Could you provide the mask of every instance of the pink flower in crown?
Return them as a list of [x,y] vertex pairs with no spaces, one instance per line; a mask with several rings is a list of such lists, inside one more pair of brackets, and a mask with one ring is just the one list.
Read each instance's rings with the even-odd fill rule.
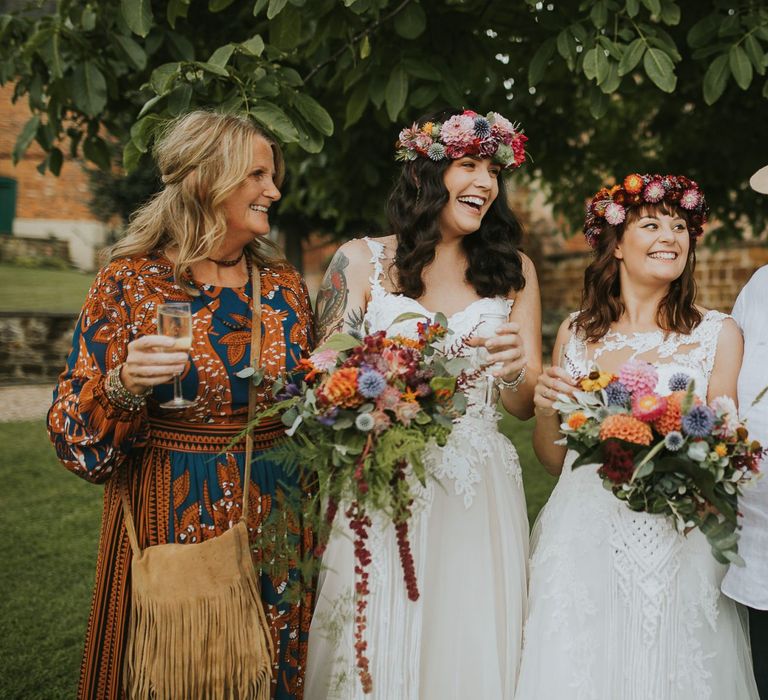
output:
[[514,154],[515,165],[518,166],[525,161],[525,144],[529,138],[522,134],[518,134],[512,139],[511,144]]
[[499,144],[499,140],[492,135],[484,140],[480,143],[479,151],[479,155],[483,157],[491,157],[495,154],[498,149]]
[[606,220],[610,225],[617,226],[624,222],[626,215],[625,208],[621,205],[612,201],[606,206],[604,215]]
[[453,116],[442,125],[440,133],[440,140],[447,146],[465,149],[475,140],[474,125],[474,117],[467,114]]
[[415,136],[414,142],[414,146],[420,151],[426,153],[431,145],[433,144],[433,140],[430,135],[427,134],[421,131]]
[[508,119],[497,113],[493,112],[492,135],[496,137],[507,145],[512,145],[514,139],[516,134],[513,124]]
[[658,374],[655,368],[650,363],[636,359],[632,359],[623,364],[619,371],[619,380],[634,396],[654,393],[658,380]]
[[411,128],[406,128],[402,129],[398,137],[401,144],[406,147],[412,145],[420,131],[418,124],[414,123]]
[[336,364],[338,356],[338,351],[330,349],[328,349],[314,353],[310,357],[310,359],[315,368],[323,372],[327,372],[334,368]]
[[643,192],[643,197],[647,202],[656,203],[662,200],[665,195],[665,189],[662,181],[658,179],[655,179],[650,182],[646,186]]
[[684,191],[680,199],[680,205],[683,209],[692,210],[699,206],[701,200],[701,196],[698,190],[693,188],[689,188]]

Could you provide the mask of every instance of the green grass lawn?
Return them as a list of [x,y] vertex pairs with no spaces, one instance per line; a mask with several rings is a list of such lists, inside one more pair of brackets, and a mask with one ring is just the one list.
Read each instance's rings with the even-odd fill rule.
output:
[[89,288],[94,278],[94,273],[84,273],[73,270],[65,270],[38,268],[34,269],[4,264],[0,264],[0,311],[35,311],[78,312],[82,306]]
[[[68,699],[75,695],[94,574],[101,509],[102,488],[85,482],[71,474],[60,465],[46,436],[43,421],[0,424],[0,524],[2,531],[0,542],[0,591],[0,698],[31,700]],[[530,440],[533,422],[523,423],[506,416],[501,426],[518,447],[522,463],[530,518],[534,517],[547,498],[555,480],[546,474],[533,455]]]

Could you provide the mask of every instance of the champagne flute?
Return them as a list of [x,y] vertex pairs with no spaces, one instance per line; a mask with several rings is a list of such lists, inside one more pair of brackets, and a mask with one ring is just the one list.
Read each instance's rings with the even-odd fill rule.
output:
[[[157,312],[157,321],[158,335],[171,337],[176,340],[169,351],[189,351],[192,343],[192,319],[190,303],[184,302],[158,303]],[[173,379],[173,399],[159,405],[165,409],[175,409],[188,407],[194,405],[195,401],[186,399],[182,396],[181,381],[180,375],[175,375]]]
[[[507,314],[499,313],[484,313],[479,315],[479,322],[476,328],[476,332],[479,338],[484,342],[489,338],[496,335],[497,329],[508,320]],[[497,363],[485,367],[486,388],[485,395],[485,404],[489,406],[495,405],[495,377],[493,372],[501,369],[503,363]],[[487,365],[490,354],[484,345],[478,348],[477,353],[477,357],[481,364]]]

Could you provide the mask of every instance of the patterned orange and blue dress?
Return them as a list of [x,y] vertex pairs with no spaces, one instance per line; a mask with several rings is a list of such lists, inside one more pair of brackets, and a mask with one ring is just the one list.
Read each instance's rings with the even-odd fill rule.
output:
[[[122,698],[122,670],[129,602],[131,548],[124,528],[120,500],[121,483],[127,484],[141,547],[172,542],[193,544],[219,535],[238,522],[242,506],[242,478],[244,471],[244,442],[232,446],[233,437],[243,429],[247,416],[249,380],[235,374],[250,365],[251,319],[251,282],[241,288],[201,286],[199,297],[190,297],[174,283],[171,262],[161,254],[114,260],[98,273],[79,318],[66,368],[61,375],[48,418],[49,432],[60,460],[72,472],[91,482],[104,484],[104,506],[94,591],[78,694],[79,698]],[[299,577],[298,564],[312,548],[312,534],[298,516],[295,501],[285,496],[299,487],[300,474],[287,474],[262,454],[284,430],[274,419],[256,430],[249,502],[249,526],[255,562],[261,571],[262,596],[277,652],[271,696],[278,699],[301,698],[312,602],[311,590],[300,587],[299,598],[280,595]],[[182,380],[183,396],[197,399],[193,408],[166,410],[158,406],[172,397],[172,384],[155,387],[144,409],[134,413],[112,405],[105,392],[106,373],[126,360],[128,343],[139,336],[156,333],[156,304],[169,301],[191,301],[193,318],[193,344]],[[312,316],[306,289],[298,273],[286,264],[276,263],[261,269],[262,339],[261,363],[268,377],[258,391],[260,409],[271,401],[270,380],[290,372],[312,347]],[[274,566],[276,538],[293,546],[285,566]],[[189,639],[182,643],[199,644],[206,640]]]

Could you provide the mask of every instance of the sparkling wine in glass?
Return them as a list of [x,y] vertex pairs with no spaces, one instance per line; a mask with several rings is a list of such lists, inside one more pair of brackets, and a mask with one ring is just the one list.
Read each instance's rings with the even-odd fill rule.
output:
[[[496,363],[492,365],[487,365],[490,353],[484,346],[480,346],[477,351],[477,357],[481,364],[486,365],[485,370],[486,387],[485,396],[485,404],[490,406],[495,405],[496,398],[495,385],[495,379],[493,372],[501,369],[502,363]],[[484,313],[479,316],[479,322],[476,328],[476,333],[479,338],[484,341],[496,335],[498,327],[507,322],[508,318],[506,314],[500,313]]]
[[[192,323],[191,306],[186,301],[158,304],[157,326],[159,335],[175,338],[174,344],[168,351],[190,351],[192,340]],[[160,405],[161,408],[170,409],[176,409],[192,406],[195,402],[184,398],[182,394],[180,374],[173,377],[173,399]]]

